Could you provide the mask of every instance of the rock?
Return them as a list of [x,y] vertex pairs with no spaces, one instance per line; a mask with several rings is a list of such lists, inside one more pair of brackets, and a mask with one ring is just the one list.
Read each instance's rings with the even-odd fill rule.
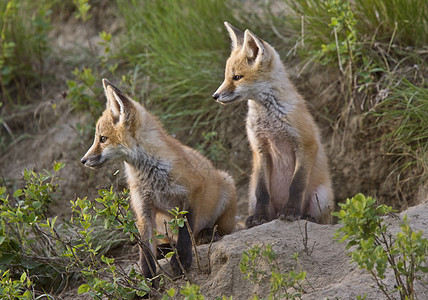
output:
[[[303,240],[305,221],[288,222],[277,220],[249,229],[241,230],[225,237],[213,244],[210,257],[211,273],[208,275],[198,270],[195,260],[189,273],[189,277],[192,283],[200,285],[202,294],[208,299],[224,296],[233,296],[233,299],[250,299],[255,293],[264,298],[269,295],[269,282],[264,282],[259,285],[253,284],[240,272],[239,265],[242,256],[242,252],[256,245],[265,245],[270,244],[277,255],[274,263],[282,273],[286,273],[294,267],[298,270],[297,262],[292,259],[293,254],[298,252],[301,269],[307,272],[307,280],[304,284],[304,293],[301,299],[354,299],[358,296],[367,295],[367,299],[384,299],[385,297],[367,271],[359,269],[355,263],[350,263],[351,259],[344,245],[333,240],[334,233],[342,225],[320,225],[313,223],[307,223],[308,247],[314,251],[310,254],[306,253]],[[405,213],[411,219],[410,223],[413,230],[428,230],[428,203],[424,203],[400,214],[401,218]],[[428,299],[428,286],[419,281],[416,285],[418,299]],[[203,245],[198,248],[201,264],[205,269],[208,263],[207,259],[208,245]],[[387,221],[391,223],[390,229],[393,233],[399,230],[400,219],[388,218]],[[385,281],[392,290],[394,283],[393,273],[389,272]],[[259,269],[264,270],[269,266],[260,263]],[[398,292],[394,297],[399,298]],[[424,276],[427,283],[428,276]],[[427,237],[427,231],[423,235]]]

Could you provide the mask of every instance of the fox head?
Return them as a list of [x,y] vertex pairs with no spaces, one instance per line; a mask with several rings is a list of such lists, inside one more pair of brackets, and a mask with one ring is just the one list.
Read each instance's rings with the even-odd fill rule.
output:
[[85,166],[96,169],[113,162],[126,160],[126,158],[135,141],[133,128],[138,128],[139,124],[137,116],[137,105],[133,100],[110,83],[106,78],[102,80],[107,102],[106,108],[96,125],[96,130],[93,144],[87,152],[80,160]]
[[[242,31],[225,22],[225,25],[229,33],[232,43],[232,52],[226,64],[225,75],[225,80],[212,96],[216,101],[222,104],[228,104],[234,102],[251,99],[264,89],[268,88],[266,85],[270,83],[275,75],[273,71],[277,64],[275,60],[279,60],[279,57],[275,50],[266,42],[262,40],[248,30]],[[283,65],[280,62],[279,66]]]

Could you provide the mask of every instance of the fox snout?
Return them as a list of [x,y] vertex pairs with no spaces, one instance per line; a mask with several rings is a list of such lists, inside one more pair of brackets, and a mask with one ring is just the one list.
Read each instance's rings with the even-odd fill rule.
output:
[[239,95],[236,91],[236,89],[232,89],[224,83],[216,90],[216,92],[211,96],[219,103],[224,104],[228,104],[236,101],[240,99]]
[[101,155],[97,154],[95,154],[89,155],[87,154],[80,159],[81,163],[87,167],[94,169],[97,169],[102,167],[103,165],[102,158],[101,160]]

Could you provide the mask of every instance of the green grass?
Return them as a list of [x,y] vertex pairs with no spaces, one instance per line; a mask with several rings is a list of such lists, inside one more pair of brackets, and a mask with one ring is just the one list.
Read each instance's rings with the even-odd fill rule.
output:
[[[283,0],[284,3],[290,7],[292,11],[285,22],[294,26],[295,31],[301,34],[308,49],[321,50],[322,46],[336,41],[334,30],[335,26],[338,42],[344,41],[348,37],[351,29],[357,32],[357,42],[362,43],[370,42],[385,43],[394,43],[402,46],[421,47],[426,45],[428,40],[428,2],[421,0],[392,0],[388,1],[378,0],[357,0],[353,1],[335,0],[318,1],[314,0]],[[302,31],[302,17],[304,30]]]
[[239,15],[240,11],[234,9],[228,0],[196,0],[187,3],[179,0],[165,1],[136,0],[132,1],[116,0],[120,12],[118,17],[125,20],[127,33],[121,41],[122,45],[119,56],[126,59],[131,70],[136,97],[140,100],[145,95],[145,102],[157,108],[162,121],[176,132],[180,131],[186,135],[198,128],[205,128],[207,132],[214,130],[219,120],[223,118],[222,107],[213,101],[211,95],[221,83],[223,79],[225,62],[230,52],[230,44],[227,32],[223,25],[226,20],[239,27],[244,28],[245,18]]
[[385,155],[394,157],[394,163],[390,166],[389,175],[385,180],[391,179],[396,182],[399,191],[402,182],[410,187],[425,182],[428,177],[427,150],[428,104],[425,80],[428,69],[426,47],[428,36],[428,2],[416,0],[393,0],[389,1],[373,0],[358,0],[352,1],[330,0],[324,1],[308,0],[284,1],[292,10],[287,20],[280,15],[275,21],[278,28],[291,26],[299,37],[296,47],[305,61],[320,62],[327,67],[338,69],[342,93],[337,101],[342,106],[336,114],[340,116],[332,127],[345,138],[348,124],[353,117],[359,115],[364,116],[366,112],[373,112],[377,119],[378,141],[382,143]]
[[386,99],[377,106],[374,114],[377,118],[378,122],[377,127],[384,132],[382,139],[385,144],[388,155],[394,155],[397,159],[393,171],[397,172],[399,175],[403,174],[408,175],[403,177],[409,179],[413,177],[420,183],[426,182],[428,178],[428,107],[428,87],[416,86],[406,80],[401,84]]
[[39,1],[36,3],[27,0],[23,1],[11,0],[0,2],[0,82],[3,102],[5,106],[21,105],[28,100],[27,90],[39,86],[45,74],[44,63],[47,55],[49,55],[48,39],[48,33],[51,28],[50,24],[53,1]]
[[416,47],[426,46],[428,39],[428,2],[423,0],[390,0],[386,1],[378,0],[355,0],[355,6],[356,14],[358,21],[358,30],[366,36],[376,35],[378,41],[388,42],[393,42],[402,45]]

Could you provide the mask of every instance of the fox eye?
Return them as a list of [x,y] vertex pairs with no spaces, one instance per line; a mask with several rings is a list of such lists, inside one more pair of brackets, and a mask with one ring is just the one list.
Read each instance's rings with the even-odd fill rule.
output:
[[107,141],[107,137],[103,136],[101,136],[100,139],[100,143],[105,143]]
[[233,78],[234,81],[237,81],[241,79],[242,78],[244,77],[241,75],[234,75]]

